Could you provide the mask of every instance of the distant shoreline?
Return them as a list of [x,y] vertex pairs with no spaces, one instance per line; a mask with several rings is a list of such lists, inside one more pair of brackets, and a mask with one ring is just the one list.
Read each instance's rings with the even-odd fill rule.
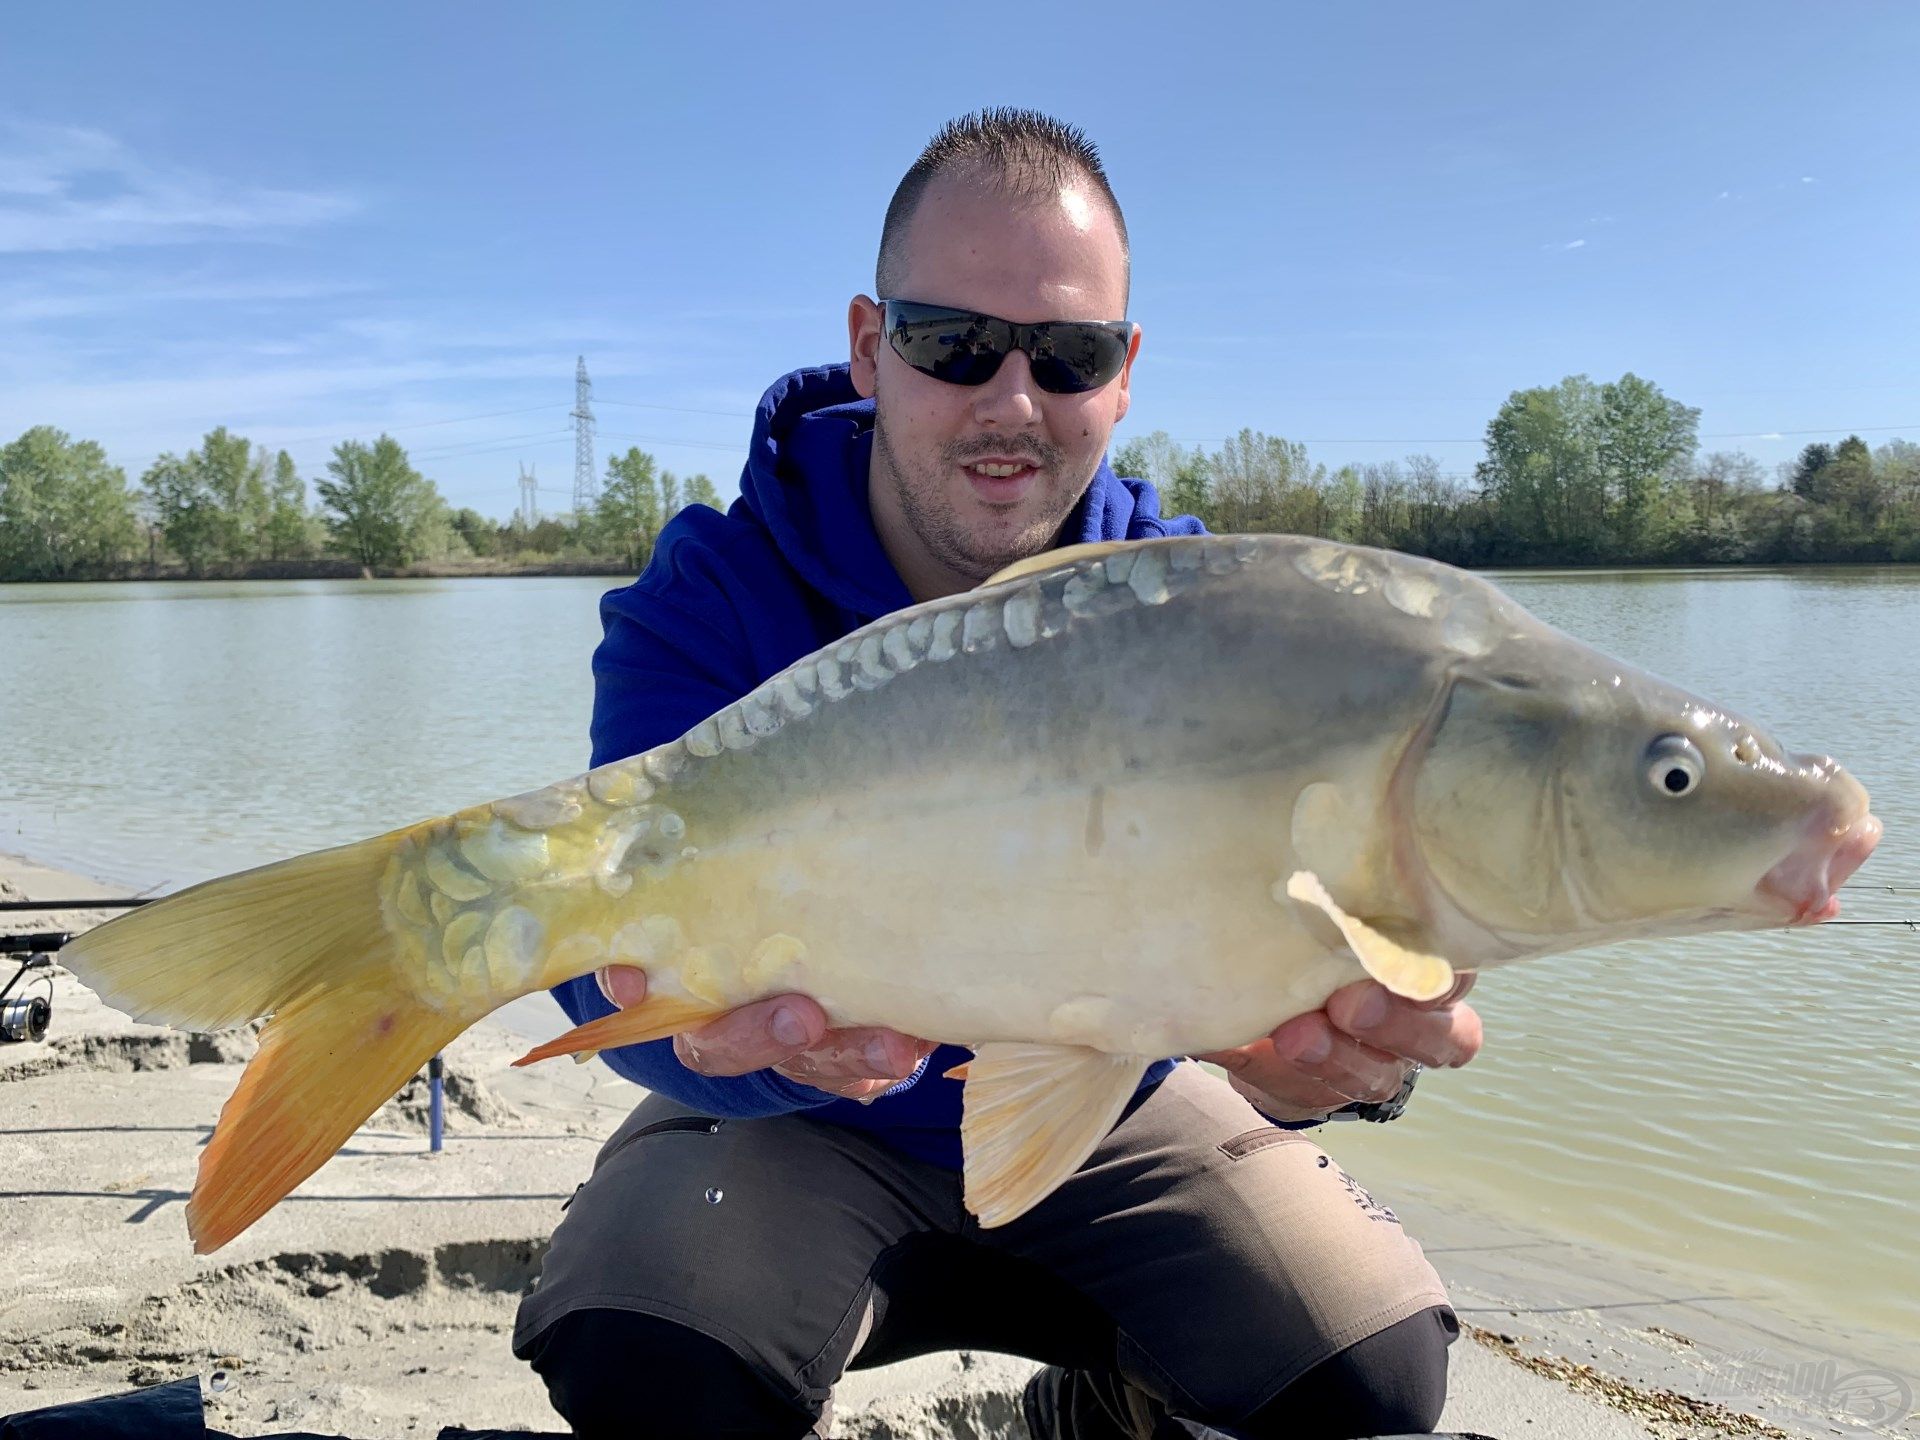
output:
[[194,575],[181,566],[142,567],[110,575],[86,575],[28,580],[0,580],[0,584],[81,584],[192,581],[250,581],[392,579],[434,579],[484,577],[633,577],[639,572],[623,560],[571,559],[524,563],[483,559],[454,562],[419,562],[402,567],[367,567],[349,559],[323,559],[245,562],[211,566]]
[[[636,577],[640,570],[619,559],[559,559],[541,562],[515,562],[477,558],[458,562],[419,562],[403,567],[366,567],[348,559],[325,559],[245,562],[210,567],[196,575],[179,566],[158,566],[114,574],[27,580],[0,580],[0,586],[150,582],[579,577],[583,578]],[[1559,561],[1534,564],[1512,563],[1465,567],[1476,572],[1583,575],[1615,573],[1790,573],[1806,571],[1920,570],[1920,563],[1849,559],[1779,562],[1694,560],[1630,563],[1615,561],[1575,564]]]

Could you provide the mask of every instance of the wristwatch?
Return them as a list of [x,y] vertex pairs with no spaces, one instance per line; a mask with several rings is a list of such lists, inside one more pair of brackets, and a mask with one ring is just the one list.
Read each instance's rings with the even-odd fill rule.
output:
[[1395,1094],[1382,1102],[1355,1102],[1326,1116],[1331,1121],[1363,1120],[1384,1123],[1398,1118],[1405,1110],[1419,1075],[1425,1067],[1415,1061]]

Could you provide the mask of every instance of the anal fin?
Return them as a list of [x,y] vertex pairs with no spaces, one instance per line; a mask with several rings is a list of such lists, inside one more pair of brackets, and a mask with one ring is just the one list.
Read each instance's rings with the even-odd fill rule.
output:
[[985,1228],[1006,1224],[1036,1205],[1081,1166],[1114,1125],[1152,1060],[1148,1057],[1112,1054],[1085,1047],[1018,1043],[990,1043],[979,1046],[967,1064],[963,1102],[964,1202]]
[[703,1025],[727,1013],[725,1009],[699,1002],[662,995],[585,1023],[537,1047],[512,1063],[518,1067],[566,1054],[588,1055],[592,1052],[656,1040]]
[[1455,985],[1454,969],[1446,959],[1407,948],[1342,909],[1331,897],[1317,876],[1308,871],[1297,871],[1286,881],[1285,892],[1288,897],[1321,910],[1338,928],[1350,949],[1371,977],[1395,994],[1418,1001],[1435,1000],[1446,994]]

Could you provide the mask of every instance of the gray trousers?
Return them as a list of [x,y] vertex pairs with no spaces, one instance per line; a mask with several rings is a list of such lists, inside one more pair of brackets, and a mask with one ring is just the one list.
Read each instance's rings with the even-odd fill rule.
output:
[[1010,1224],[985,1231],[963,1210],[959,1175],[904,1155],[871,1134],[798,1116],[717,1122],[656,1096],[645,1100],[609,1140],[558,1227],[537,1288],[521,1303],[513,1346],[525,1358],[561,1318],[584,1311],[621,1310],[682,1326],[723,1346],[795,1410],[821,1417],[842,1372],[949,1348],[991,1349],[1110,1376],[1154,1409],[1230,1427],[1322,1361],[1425,1309],[1447,1306],[1442,1282],[1402,1226],[1303,1133],[1272,1126],[1218,1078],[1189,1063],[1135,1104],[1084,1166],[1042,1204]]

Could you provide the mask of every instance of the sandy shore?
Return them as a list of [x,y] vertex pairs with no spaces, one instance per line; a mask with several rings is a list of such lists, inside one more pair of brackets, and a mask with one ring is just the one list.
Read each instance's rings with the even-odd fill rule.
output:
[[[208,1395],[209,1422],[241,1435],[307,1428],[364,1438],[432,1434],[443,1424],[559,1430],[539,1383],[507,1350],[515,1304],[534,1278],[561,1204],[588,1171],[597,1145],[642,1094],[599,1065],[508,1068],[528,1034],[560,1029],[558,1008],[535,996],[474,1029],[449,1049],[449,1142],[441,1155],[428,1154],[423,1106],[407,1093],[372,1118],[334,1160],[218,1257],[194,1258],[180,1216],[198,1153],[251,1045],[246,1033],[204,1039],[131,1023],[58,971],[53,1029],[44,1043],[0,1046],[0,1416],[188,1375],[221,1376]],[[1872,1338],[1818,1331],[1753,1299],[1735,1276],[1712,1283],[1461,1210],[1440,1194],[1376,1192],[1427,1246],[1473,1334],[1456,1346],[1445,1427],[1503,1437],[1914,1436],[1915,1366]],[[1010,1357],[961,1353],[849,1376],[836,1400],[837,1434],[867,1440],[912,1436],[1021,1437],[1016,1395],[1032,1365]],[[0,855],[0,898],[83,899],[115,892],[80,877]],[[104,911],[51,917],[0,914],[0,932],[85,928]]]

